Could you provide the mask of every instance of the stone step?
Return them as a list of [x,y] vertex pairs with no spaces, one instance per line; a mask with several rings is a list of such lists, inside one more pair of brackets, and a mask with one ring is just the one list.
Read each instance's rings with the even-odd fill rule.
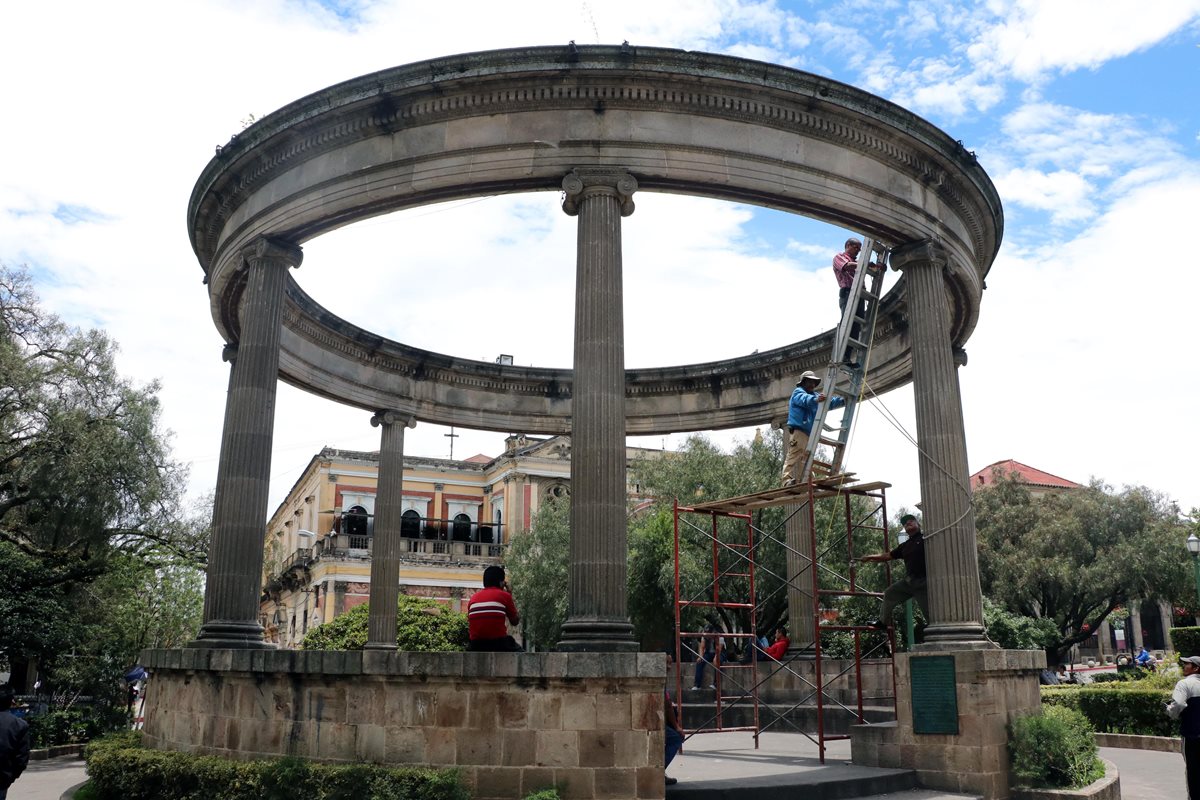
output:
[[792,773],[732,779],[684,780],[667,788],[666,797],[670,800],[780,800],[784,798],[802,798],[806,800],[843,800],[886,797],[898,800],[930,800],[940,797],[968,800],[967,796],[930,794],[929,798],[919,795],[908,795],[916,786],[916,773],[911,770],[832,766],[825,768],[807,769]]
[[949,793],[931,789],[912,789],[905,791],[892,793],[873,795],[866,797],[857,798],[857,800],[983,800],[981,795]]

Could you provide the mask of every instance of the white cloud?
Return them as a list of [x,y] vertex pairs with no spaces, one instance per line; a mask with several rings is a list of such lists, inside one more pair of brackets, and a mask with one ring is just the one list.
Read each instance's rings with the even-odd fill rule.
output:
[[1095,68],[1112,59],[1127,56],[1161,41],[1200,17],[1200,0],[1154,0],[1133,4],[1125,0],[1089,0],[1085,8],[1070,0],[1013,0],[990,4],[1002,19],[976,40],[966,51],[970,60],[978,64],[994,62],[1020,80],[1035,83],[1047,72]]

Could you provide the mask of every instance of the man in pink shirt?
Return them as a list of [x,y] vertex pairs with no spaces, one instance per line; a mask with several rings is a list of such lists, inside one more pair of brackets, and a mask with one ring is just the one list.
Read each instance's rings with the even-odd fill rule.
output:
[[835,255],[833,259],[833,268],[839,289],[839,308],[844,313],[857,268],[857,259],[862,247],[862,242],[856,238],[849,238],[844,245],[844,251]]

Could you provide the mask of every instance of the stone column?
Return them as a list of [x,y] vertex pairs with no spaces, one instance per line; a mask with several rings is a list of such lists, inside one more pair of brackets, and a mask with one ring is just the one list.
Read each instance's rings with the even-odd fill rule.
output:
[[632,197],[638,186],[634,178],[621,169],[576,169],[563,180],[565,213],[578,217],[574,363],[573,368],[571,450],[572,489],[568,620],[563,627],[558,649],[573,651],[631,651],[637,649],[627,611],[625,397],[621,239],[621,218],[634,212]]
[[1135,652],[1143,646],[1143,637],[1141,619],[1141,600],[1132,600],[1130,603],[1128,622],[1126,626],[1128,635],[1127,644],[1131,652]]
[[1112,648],[1112,629],[1107,617],[1101,624],[1097,630],[1098,650],[1098,661],[1101,663],[1106,663],[1106,657],[1109,655]]
[[283,309],[288,268],[299,266],[303,258],[300,248],[289,243],[262,238],[243,250],[247,277],[240,308],[240,335],[231,371],[216,487],[204,607],[204,621],[194,647],[267,648],[258,618],[265,523],[267,516],[274,415]]
[[907,286],[922,505],[931,622],[925,631],[925,644],[931,649],[956,649],[994,646],[985,638],[976,546],[976,533],[971,501],[962,407],[950,331],[950,319],[945,280],[947,258],[942,246],[927,240],[900,246],[890,254],[893,267],[904,271]]
[[[787,594],[789,636],[791,643],[789,649],[793,656],[800,655],[814,656],[814,618],[815,598],[812,591],[813,572],[811,558],[813,539],[812,519],[808,504],[786,507],[790,515],[785,524],[785,539],[787,547],[786,564],[788,581]],[[768,636],[770,632],[759,632]]]
[[368,639],[364,649],[396,650],[397,646],[397,612],[399,568],[403,542],[401,536],[401,516],[403,512],[403,459],[405,427],[415,427],[415,418],[392,411],[380,411],[371,418],[372,426],[381,427],[381,438],[374,519],[368,624]]
[[1171,603],[1160,601],[1159,606],[1160,620],[1163,633],[1163,651],[1170,651],[1172,647],[1170,632],[1173,626],[1173,608]]

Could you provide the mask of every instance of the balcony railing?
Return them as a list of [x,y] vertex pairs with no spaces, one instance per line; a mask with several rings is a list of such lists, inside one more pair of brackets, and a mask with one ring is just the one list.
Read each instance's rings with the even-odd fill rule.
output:
[[[507,539],[501,523],[475,522],[465,519],[444,519],[419,517],[410,511],[401,519],[401,536],[408,539],[466,542],[482,544],[502,544]],[[333,533],[361,541],[358,537],[372,537],[374,533],[375,517],[371,513],[339,512],[335,518]]]

